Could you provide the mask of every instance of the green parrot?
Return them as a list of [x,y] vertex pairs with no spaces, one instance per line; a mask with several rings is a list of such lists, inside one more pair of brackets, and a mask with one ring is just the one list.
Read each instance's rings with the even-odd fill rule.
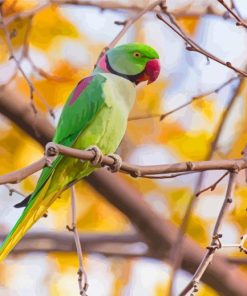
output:
[[[160,72],[159,55],[154,49],[147,45],[135,43],[131,43],[116,47],[107,51],[99,60],[94,70],[90,76],[83,79],[79,82],[68,98],[66,102],[61,115],[54,135],[53,142],[70,147],[84,150],[91,146],[96,146],[105,154],[114,153],[119,145],[123,137],[127,126],[128,116],[136,97],[135,86],[144,80],[150,83],[156,80]],[[15,206],[18,207],[26,207],[17,222],[0,247],[0,262],[4,259],[36,221],[43,216],[51,205],[65,189],[82,178],[92,173],[95,168],[89,161],[83,162],[75,158],[59,155],[53,160],[52,165],[43,169],[33,193]]]

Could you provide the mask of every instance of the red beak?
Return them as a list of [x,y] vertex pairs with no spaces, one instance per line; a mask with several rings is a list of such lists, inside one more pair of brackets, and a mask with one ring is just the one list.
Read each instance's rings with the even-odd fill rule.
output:
[[153,82],[158,78],[160,71],[160,63],[158,59],[154,59],[147,62],[145,70],[145,72],[148,78],[148,84],[152,83]]

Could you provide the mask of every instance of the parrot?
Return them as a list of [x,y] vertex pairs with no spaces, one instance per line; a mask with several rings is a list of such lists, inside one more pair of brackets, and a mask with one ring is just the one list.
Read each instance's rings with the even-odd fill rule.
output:
[[[160,73],[160,67],[159,56],[156,50],[146,44],[136,43],[129,43],[114,47],[108,50],[99,58],[91,75],[81,80],[70,94],[64,106],[57,125],[53,139],[53,143],[83,150],[93,146],[97,147],[103,154],[108,155],[116,151],[126,131],[129,113],[134,103],[136,96],[136,85],[144,81],[151,83],[157,79]],[[23,212],[14,226],[3,242],[0,247],[0,262],[3,261],[10,252],[33,225],[36,221],[46,214],[47,210],[51,205],[61,194],[64,190],[91,173],[97,168],[89,161],[82,161],[73,157],[60,155],[58,154],[49,166],[44,167],[38,180],[34,192],[14,207],[24,207]]]

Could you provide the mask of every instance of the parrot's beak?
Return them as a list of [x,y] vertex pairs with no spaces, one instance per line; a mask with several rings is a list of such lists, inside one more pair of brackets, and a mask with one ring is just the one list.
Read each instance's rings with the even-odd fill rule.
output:
[[148,84],[149,84],[155,81],[158,77],[160,73],[160,63],[158,59],[154,59],[147,62],[145,70],[145,72],[148,78]]
[[146,63],[146,66],[144,70],[135,82],[137,84],[144,81],[148,81],[148,85],[149,84],[153,82],[158,78],[160,71],[160,63],[158,59],[152,59]]

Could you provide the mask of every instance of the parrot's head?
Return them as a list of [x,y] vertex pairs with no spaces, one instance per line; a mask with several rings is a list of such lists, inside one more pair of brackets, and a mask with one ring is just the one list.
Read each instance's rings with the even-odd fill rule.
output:
[[118,75],[127,79],[137,84],[143,81],[148,81],[148,83],[152,83],[158,78],[160,71],[159,55],[153,48],[149,46],[144,44],[134,43],[128,43],[130,44],[121,45],[107,51],[105,55],[98,61],[97,68],[104,72],[109,72]]

